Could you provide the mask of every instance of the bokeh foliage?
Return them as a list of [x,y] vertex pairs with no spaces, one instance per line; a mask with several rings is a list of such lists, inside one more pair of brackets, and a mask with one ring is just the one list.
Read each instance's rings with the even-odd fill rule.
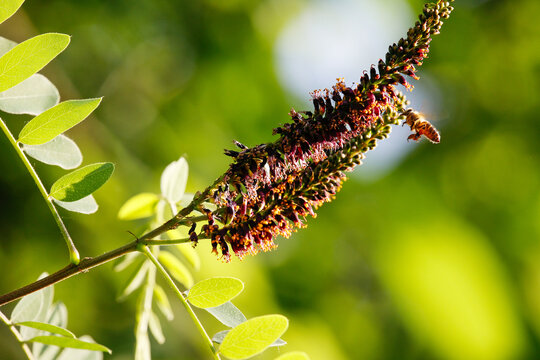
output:
[[[376,181],[362,182],[353,175],[334,202],[322,207],[317,218],[273,252],[229,264],[219,264],[204,243],[197,249],[203,258],[198,280],[217,275],[240,277],[247,285],[243,295],[234,300],[249,317],[274,311],[288,315],[287,350],[304,350],[314,359],[526,359],[540,357],[540,250],[538,242],[540,232],[539,107],[540,24],[530,18],[540,10],[538,0],[456,2],[454,13],[432,45],[431,53],[418,75],[429,74],[440,89],[445,122],[441,124],[442,144],[421,143],[392,171]],[[143,191],[156,192],[163,167],[184,153],[190,162],[189,192],[200,190],[225,170],[228,160],[221,152],[235,138],[250,146],[271,140],[271,129],[286,120],[290,107],[305,108],[306,97],[298,100],[285,92],[277,79],[273,59],[273,45],[280,28],[311,2],[237,0],[233,1],[55,1],[28,1],[18,14],[0,27],[1,34],[18,42],[38,33],[57,31],[73,35],[71,46],[43,72],[59,87],[62,99],[106,96],[91,120],[70,131],[90,163],[105,158],[118,165],[109,183],[95,194],[102,210],[91,216],[63,213],[82,256],[101,253],[132,240],[125,230],[138,231],[115,219],[120,206],[128,197]],[[5,139],[0,140],[1,191],[2,201],[0,263],[5,272],[0,281],[3,293],[66,264],[66,253],[62,239],[37,191]],[[135,302],[115,303],[118,285],[124,280],[107,266],[57,285],[55,297],[66,304],[70,313],[70,329],[77,333],[88,333],[112,349],[115,359],[131,358]],[[177,317],[163,330],[175,339],[153,348],[157,359],[206,357],[195,331],[178,304],[173,304]],[[35,164],[48,186],[62,174],[61,170]],[[8,336],[1,336],[0,346],[11,359],[21,355]],[[17,133],[24,123],[7,117],[8,125]],[[414,14],[421,9],[421,1],[410,1]],[[212,318],[200,312],[212,332]],[[268,350],[269,359],[279,353]],[[374,54],[373,63],[384,54]]]

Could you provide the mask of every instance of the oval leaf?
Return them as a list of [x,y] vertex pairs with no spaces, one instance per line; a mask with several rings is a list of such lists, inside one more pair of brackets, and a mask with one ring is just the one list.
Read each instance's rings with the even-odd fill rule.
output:
[[155,211],[155,207],[159,199],[158,195],[151,193],[141,193],[132,197],[125,202],[120,209],[118,213],[118,218],[122,220],[131,220],[149,217],[153,215]]
[[58,90],[51,81],[41,74],[35,74],[17,85],[5,91],[0,93],[0,110],[8,113],[17,114],[24,114],[37,115],[58,104],[60,98]]
[[66,202],[53,199],[54,202],[63,208],[69,211],[76,212],[84,214],[91,214],[95,213],[98,209],[98,205],[96,201],[92,195],[89,195],[79,200],[71,202]]
[[68,330],[51,324],[39,322],[31,321],[26,321],[15,324],[15,325],[20,326],[24,326],[57,334],[67,337],[75,338],[74,334]]
[[172,204],[175,204],[181,200],[184,194],[188,176],[188,165],[186,160],[182,157],[178,160],[173,162],[166,167],[161,176],[161,191],[164,198]]
[[2,23],[13,15],[20,7],[24,1],[25,0],[2,0],[2,3],[0,7],[0,23]]
[[[22,298],[17,304],[13,310],[11,316],[11,322],[15,323],[25,321],[45,321],[47,316],[48,311],[51,306],[54,295],[54,286],[50,286],[30,294]],[[47,273],[42,273],[38,279],[42,279],[48,275]]]
[[215,277],[209,279],[203,280],[194,285],[189,292],[188,299],[192,305],[201,308],[207,308],[219,306],[231,300],[243,291],[244,285],[242,281],[238,279],[230,277]]
[[[221,344],[226,336],[230,331],[231,330],[225,330],[217,333],[213,336],[211,340],[216,343]],[[284,340],[280,339],[278,339],[268,347],[274,347],[283,346],[287,344]]]
[[292,351],[294,352],[289,352],[280,356],[274,360],[310,360],[309,356],[304,352],[298,351]]
[[22,149],[26,153],[33,158],[46,164],[59,166],[65,169],[73,169],[78,167],[82,161],[82,154],[75,142],[64,135],[59,135],[49,142],[39,145],[24,145]]
[[205,310],[215,317],[219,321],[225,325],[232,328],[246,321],[247,319],[243,313],[233,304],[231,302],[227,302],[219,306],[211,308],[206,308]]
[[4,91],[16,85],[26,79],[40,70],[59,54],[68,46],[70,39],[68,35],[56,33],[47,33],[31,38],[16,46],[5,54],[0,59],[0,92]]
[[111,163],[96,163],[84,167],[74,171],[62,177],[55,182],[51,188],[50,196],[57,200],[70,202],[79,200],[91,194],[104,184],[110,177],[114,170],[114,165]]
[[96,99],[71,100],[63,102],[49,109],[37,116],[24,126],[19,135],[18,141],[24,144],[31,145],[38,145],[46,143],[82,121],[98,106],[102,99],[97,97]]
[[288,319],[282,315],[274,314],[276,315],[267,315],[253,318],[233,328],[224,338],[219,350],[225,356],[232,359],[245,359],[260,353],[278,339],[288,329]]
[[[57,360],[103,360],[103,353],[98,351],[84,350],[79,349],[66,348],[62,352],[56,359]],[[86,335],[82,335],[79,339],[91,343],[95,343],[91,336]],[[42,356],[38,359],[41,360]],[[54,358],[50,358],[51,360]]]
[[174,278],[181,283],[187,288],[190,288],[193,284],[193,278],[191,274],[187,268],[181,263],[179,259],[169,252],[165,251],[161,251],[158,256],[158,260],[166,267]]
[[64,348],[71,348],[98,351],[106,352],[110,354],[111,350],[104,346],[96,343],[89,342],[83,341],[79,339],[66,337],[56,336],[38,336],[26,341],[29,342],[37,342],[42,343],[48,345],[53,345]]

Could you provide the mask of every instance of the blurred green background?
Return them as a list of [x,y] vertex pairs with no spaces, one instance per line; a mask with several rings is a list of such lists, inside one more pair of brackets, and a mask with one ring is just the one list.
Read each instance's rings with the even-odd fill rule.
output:
[[[224,265],[202,244],[198,249],[203,261],[197,280],[217,275],[236,275],[246,283],[245,291],[234,301],[248,317],[278,312],[290,318],[286,347],[267,351],[257,359],[270,359],[290,350],[304,350],[314,359],[540,359],[540,191],[540,80],[540,2],[536,0],[457,1],[452,16],[432,43],[431,54],[418,74],[422,77],[411,96],[417,109],[426,111],[443,136],[441,145],[406,143],[407,130],[397,131],[352,174],[335,201],[322,207],[308,226],[288,239],[279,239],[278,250]],[[72,34],[71,46],[42,72],[58,86],[63,99],[106,96],[94,116],[68,133],[82,148],[85,162],[112,161],[118,166],[112,180],[95,194],[101,210],[91,216],[61,212],[83,256],[97,255],[133,240],[127,232],[138,225],[117,220],[116,213],[126,199],[142,191],[159,192],[159,175],[166,165],[184,153],[190,163],[189,191],[201,190],[226,169],[229,159],[222,154],[234,138],[250,146],[273,140],[271,129],[286,121],[289,108],[310,109],[308,90],[330,87],[336,77],[345,76],[347,84],[358,80],[363,70],[383,56],[388,45],[404,36],[424,4],[416,0],[378,0],[298,1],[276,0],[111,1],[27,0],[21,11],[0,27],[0,35],[19,42],[44,31]],[[7,140],[0,136],[0,191],[1,197],[0,292],[4,293],[34,280],[42,271],[53,272],[67,263],[67,250],[43,200]],[[69,328],[78,335],[89,334],[113,350],[112,359],[130,359],[133,353],[134,300],[116,303],[117,290],[127,274],[114,273],[110,264],[57,284],[55,299],[65,302],[70,312]],[[162,346],[153,343],[154,359],[205,359],[209,357],[194,327],[178,303],[172,300],[176,319],[164,326],[168,341]],[[23,358],[12,337],[0,331],[1,359]],[[65,172],[35,163],[47,187]],[[210,334],[224,329],[215,319],[199,313]],[[16,133],[29,117],[8,118],[9,127]]]

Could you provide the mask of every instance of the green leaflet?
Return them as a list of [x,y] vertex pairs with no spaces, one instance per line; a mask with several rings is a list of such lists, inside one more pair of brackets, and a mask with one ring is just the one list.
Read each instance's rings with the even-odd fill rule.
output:
[[37,160],[50,165],[56,165],[64,169],[73,169],[78,167],[82,162],[82,153],[74,141],[63,135],[59,135],[50,141],[40,145],[26,145],[22,147],[23,151],[30,156]]
[[162,196],[170,203],[175,204],[181,200],[184,194],[188,176],[189,168],[186,160],[181,156],[180,159],[169,164],[162,173],[161,180],[161,188]]
[[76,201],[68,202],[61,201],[54,199],[54,202],[61,207],[69,211],[76,212],[84,214],[90,214],[95,213],[98,209],[98,205],[93,196],[89,195],[85,197]]
[[253,318],[233,328],[224,338],[219,350],[223,355],[231,359],[245,359],[260,353],[263,351],[281,336],[285,332],[288,327],[288,319],[282,315],[274,314],[276,315],[267,315]]
[[110,177],[114,170],[114,165],[111,163],[98,163],[94,164],[91,164],[74,171],[62,177],[55,182],[51,188],[50,196],[61,201],[75,201],[83,198],[91,194],[104,184]]
[[56,33],[47,33],[31,38],[16,46],[0,58],[0,92],[4,91],[16,85],[26,79],[40,70],[59,54],[68,46],[70,39],[68,35]]
[[76,338],[74,334],[68,330],[64,328],[54,325],[46,323],[39,322],[33,321],[22,321],[24,322],[17,323],[14,325],[20,326],[24,326],[57,334],[67,337]]
[[218,306],[204,309],[212,315],[219,321],[225,325],[232,328],[246,321],[247,319],[243,313],[230,301]]
[[95,99],[71,100],[60,103],[37,116],[24,126],[19,135],[18,141],[24,144],[31,145],[38,145],[46,143],[84,120],[101,102],[101,97]]
[[289,352],[282,355],[275,359],[276,360],[308,360],[310,359],[308,355],[304,352],[299,351],[295,351],[293,352]]
[[141,193],[132,197],[125,202],[120,209],[118,213],[118,218],[122,220],[131,220],[149,217],[154,214],[156,205],[159,200],[159,196],[155,194],[151,193]]
[[13,15],[20,7],[24,1],[25,0],[2,0],[2,2],[0,6],[0,23],[2,23]]
[[193,284],[193,278],[191,274],[187,268],[181,263],[179,259],[169,252],[165,251],[161,251],[158,256],[158,260],[166,267],[174,278],[181,283],[187,288],[191,288]]
[[203,280],[194,285],[189,292],[188,299],[192,305],[201,308],[205,308],[216,307],[230,301],[243,291],[244,285],[242,281],[238,279],[230,277],[215,277],[209,279]]
[[99,344],[83,341],[79,339],[69,337],[53,336],[38,336],[26,341],[29,342],[35,342],[42,343],[48,345],[53,345],[58,346],[64,348],[72,348],[88,350],[106,352],[110,354],[111,350],[104,346]]
[[60,98],[59,93],[53,83],[44,76],[40,74],[35,74],[13,87],[0,93],[0,110],[14,114],[23,114],[38,115],[48,109],[58,104]]

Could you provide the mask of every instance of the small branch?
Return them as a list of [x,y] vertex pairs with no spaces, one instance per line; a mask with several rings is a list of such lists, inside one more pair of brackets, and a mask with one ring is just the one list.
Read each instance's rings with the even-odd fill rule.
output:
[[78,265],[70,264],[58,271],[44,278],[4,295],[0,296],[0,306],[1,306],[34,292],[59,282],[79,273],[85,272],[94,267],[101,265],[117,258],[130,252],[136,251],[138,244],[137,240],[99,256],[92,258],[83,258]]
[[[190,239],[160,240],[152,240],[156,237],[165,232],[176,228],[181,225],[190,225],[194,222],[203,220],[203,217],[197,217],[187,218],[188,215],[206,200],[211,190],[222,181],[223,176],[215,180],[213,184],[206,188],[203,193],[199,193],[188,206],[179,211],[175,216],[163,224],[145,234],[138,239],[128,244],[99,256],[93,258],[89,257],[83,259],[77,265],[73,262],[62,269],[50,275],[35,282],[13,291],[4,295],[0,296],[0,306],[4,305],[20,298],[66,279],[72,276],[108,262],[126,254],[137,250],[138,246],[145,245],[170,245],[188,242]],[[26,157],[17,145],[15,140],[1,119],[0,120],[0,125],[14,146],[21,155],[27,161]],[[33,171],[33,167],[27,162],[29,170]],[[36,174],[35,180],[41,184],[39,179]],[[41,185],[40,190],[44,191],[44,187]],[[55,209],[51,202],[47,202]],[[202,236],[198,239],[205,239]]]
[[219,360],[220,358],[217,350],[214,346],[212,341],[191,307],[182,293],[178,288],[173,280],[161,264],[149,250],[147,246],[143,246],[141,251],[153,262],[157,269],[162,275],[173,290],[182,303],[188,313],[195,324],[197,328],[212,352],[213,358]]
[[1,312],[0,313],[0,320],[6,324],[14,336],[20,344],[23,351],[28,359],[29,360],[33,360],[35,359],[29,347],[24,341],[21,334],[20,333],[17,329],[5,315]]
[[80,255],[71,238],[68,231],[63,222],[53,202],[35,170],[24,153],[2,119],[0,119],[0,126],[29,172],[50,210],[60,230],[68,248],[70,259],[70,263],[77,265],[80,260]]

